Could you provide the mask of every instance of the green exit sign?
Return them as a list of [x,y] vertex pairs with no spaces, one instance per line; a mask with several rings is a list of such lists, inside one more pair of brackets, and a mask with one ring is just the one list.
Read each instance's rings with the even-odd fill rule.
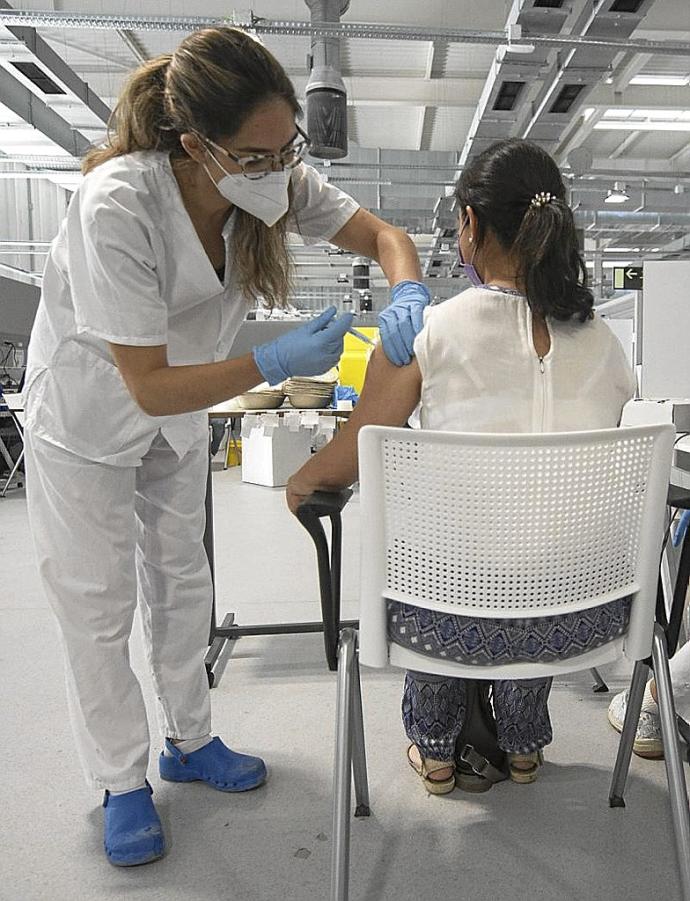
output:
[[643,266],[630,266],[628,267],[617,267],[613,269],[614,274],[613,287],[617,290],[642,290],[643,286]]

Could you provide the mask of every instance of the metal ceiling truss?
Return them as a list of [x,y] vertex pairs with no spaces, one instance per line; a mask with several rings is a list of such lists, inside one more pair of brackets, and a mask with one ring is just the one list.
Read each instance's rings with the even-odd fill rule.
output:
[[[654,0],[643,0],[634,12],[617,12],[617,0],[605,0],[594,6],[587,0],[578,0],[571,4],[556,1],[548,6],[540,0],[514,0],[506,25],[509,36],[515,31],[519,39],[510,41],[507,48],[499,48],[483,89],[460,159],[461,166],[496,141],[509,135],[534,140],[553,154],[566,137],[568,148],[574,145],[582,120],[578,115],[590,93],[613,71],[613,62],[618,59],[630,69],[631,48],[622,45],[634,43],[628,38],[639,26]],[[438,206],[439,215],[435,230],[435,245],[425,261],[425,274],[446,271],[439,250],[449,236],[452,226],[449,221],[456,218],[453,198],[441,197]],[[523,43],[534,44],[534,51],[527,56],[523,51]],[[590,131],[598,119],[595,114],[585,125]],[[546,34],[553,40],[548,43],[541,40]]]
[[[110,111],[34,30],[40,28],[115,30],[139,62],[147,55],[136,33],[150,31],[183,32],[214,25],[231,25],[265,35],[430,42],[425,81],[416,96],[422,109],[418,126],[418,148],[428,149],[437,104],[454,106],[458,98],[442,86],[447,50],[452,43],[497,46],[496,58],[480,98],[478,113],[462,156],[455,155],[451,166],[418,166],[401,158],[398,163],[364,162],[333,163],[327,172],[334,183],[369,185],[367,171],[375,168],[378,179],[391,178],[376,185],[371,208],[383,218],[414,231],[434,232],[432,245],[418,248],[428,255],[424,270],[438,288],[450,294],[460,287],[454,252],[457,218],[453,198],[442,195],[430,213],[431,198],[406,196],[405,208],[394,209],[400,199],[391,191],[405,187],[391,170],[423,170],[431,191],[453,181],[463,161],[495,139],[510,134],[526,135],[552,150],[582,141],[582,119],[577,115],[590,91],[615,64],[612,92],[628,80],[652,54],[690,56],[690,43],[629,39],[654,0],[645,0],[635,13],[618,13],[610,10],[615,0],[601,0],[594,13],[588,0],[573,0],[562,5],[542,6],[539,0],[515,0],[505,30],[496,31],[444,28],[421,28],[380,24],[271,21],[251,14],[220,17],[121,16],[14,10],[0,0],[0,27],[7,26],[42,66],[104,122]],[[66,161],[44,156],[21,160],[35,174],[77,168],[78,158],[89,146],[88,140],[9,73],[0,67],[0,100],[74,156]],[[610,213],[581,209],[575,212],[578,225],[587,229],[587,236],[607,241],[641,228],[668,242],[669,252],[685,252],[688,238],[681,233],[690,229],[690,215],[679,210],[660,213],[618,211]],[[690,172],[630,172],[625,182],[640,185],[647,197],[649,180],[690,179]],[[571,177],[574,197],[601,190],[597,181]],[[555,103],[569,84],[573,102]],[[592,171],[597,178],[621,174],[616,169]],[[634,241],[636,247],[644,244],[641,238]]]
[[[74,13],[45,11],[0,10],[0,25],[29,26],[45,28],[150,31],[191,31],[206,27],[226,25],[253,30],[256,34],[353,39],[428,41],[482,45],[499,45],[508,41],[507,31],[487,31],[441,27],[429,28],[372,23],[312,23],[303,21],[271,20],[250,14],[234,13],[225,17],[177,16],[123,16],[104,14]],[[623,39],[613,36],[540,34],[532,31],[528,38],[513,34],[509,39],[513,45],[532,45],[550,48],[586,48],[659,54],[690,55],[690,43]],[[603,0],[603,5],[610,4],[615,0]]]

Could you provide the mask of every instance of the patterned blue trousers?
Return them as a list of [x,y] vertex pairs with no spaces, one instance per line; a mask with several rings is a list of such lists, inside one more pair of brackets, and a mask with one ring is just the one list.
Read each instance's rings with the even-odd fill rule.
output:
[[[409,671],[406,675],[402,705],[403,722],[407,736],[417,746],[425,757],[440,760],[453,760],[455,744],[465,721],[466,703],[465,680]],[[499,747],[507,752],[526,753],[542,748],[552,741],[552,732],[547,703],[552,681],[551,677],[531,680],[497,680],[493,682],[493,704],[496,718]]]
[[[388,602],[388,634],[391,641],[427,656],[477,665],[479,677],[482,665],[504,663],[518,658],[545,661],[574,656],[602,645],[625,633],[629,619],[630,599],[624,598],[587,611],[527,619],[477,619],[440,613],[393,601]],[[407,735],[425,757],[440,760],[453,760],[456,740],[464,723],[466,708],[465,680],[410,671],[406,675],[402,707],[403,721]],[[544,678],[527,680],[497,680],[493,682],[493,699],[499,746],[507,752],[526,753],[540,749],[552,741],[552,731],[547,704],[552,680]]]

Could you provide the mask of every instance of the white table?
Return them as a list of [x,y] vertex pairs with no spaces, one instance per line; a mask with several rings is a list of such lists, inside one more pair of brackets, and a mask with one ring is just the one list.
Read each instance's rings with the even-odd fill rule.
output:
[[13,461],[2,439],[0,439],[0,452],[11,470],[0,491],[0,497],[5,497],[7,490],[15,479],[19,481],[18,471],[24,457],[25,450],[23,429],[24,425],[24,403],[22,394],[17,393],[3,395],[9,411],[0,411],[0,415],[11,418],[14,423],[22,443],[22,448],[17,460]]

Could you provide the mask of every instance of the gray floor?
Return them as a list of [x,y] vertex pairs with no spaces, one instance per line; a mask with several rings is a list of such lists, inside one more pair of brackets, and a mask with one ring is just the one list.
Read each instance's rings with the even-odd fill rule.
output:
[[[167,858],[147,867],[118,871],[102,857],[100,798],[84,786],[73,751],[63,690],[61,658],[55,628],[33,570],[23,491],[13,491],[0,505],[0,743],[0,899],[8,901],[120,901],[274,901],[323,901],[327,896],[331,826],[330,800],[335,678],[325,670],[320,635],[242,639],[232,651],[219,686],[213,691],[214,729],[238,749],[263,753],[272,772],[268,786],[247,795],[224,795],[199,784],[177,785],[161,783],[153,766],[149,775],[171,848]],[[369,671],[363,679],[373,816],[353,823],[352,900],[451,898],[485,901],[507,898],[579,901],[679,899],[663,763],[633,760],[625,810],[609,810],[606,798],[617,738],[606,722],[607,695],[592,695],[586,672],[554,686],[552,708],[556,736],[539,781],[531,786],[504,784],[476,798],[459,792],[445,798],[428,797],[404,761],[404,738],[399,719],[400,674]],[[281,491],[242,485],[236,469],[214,474],[220,611],[236,610],[241,623],[318,618],[315,565],[310,540],[287,512]],[[345,613],[354,613],[357,570],[357,501],[345,515]],[[137,638],[133,653],[156,721]],[[606,672],[612,691],[625,686],[627,671]]]

